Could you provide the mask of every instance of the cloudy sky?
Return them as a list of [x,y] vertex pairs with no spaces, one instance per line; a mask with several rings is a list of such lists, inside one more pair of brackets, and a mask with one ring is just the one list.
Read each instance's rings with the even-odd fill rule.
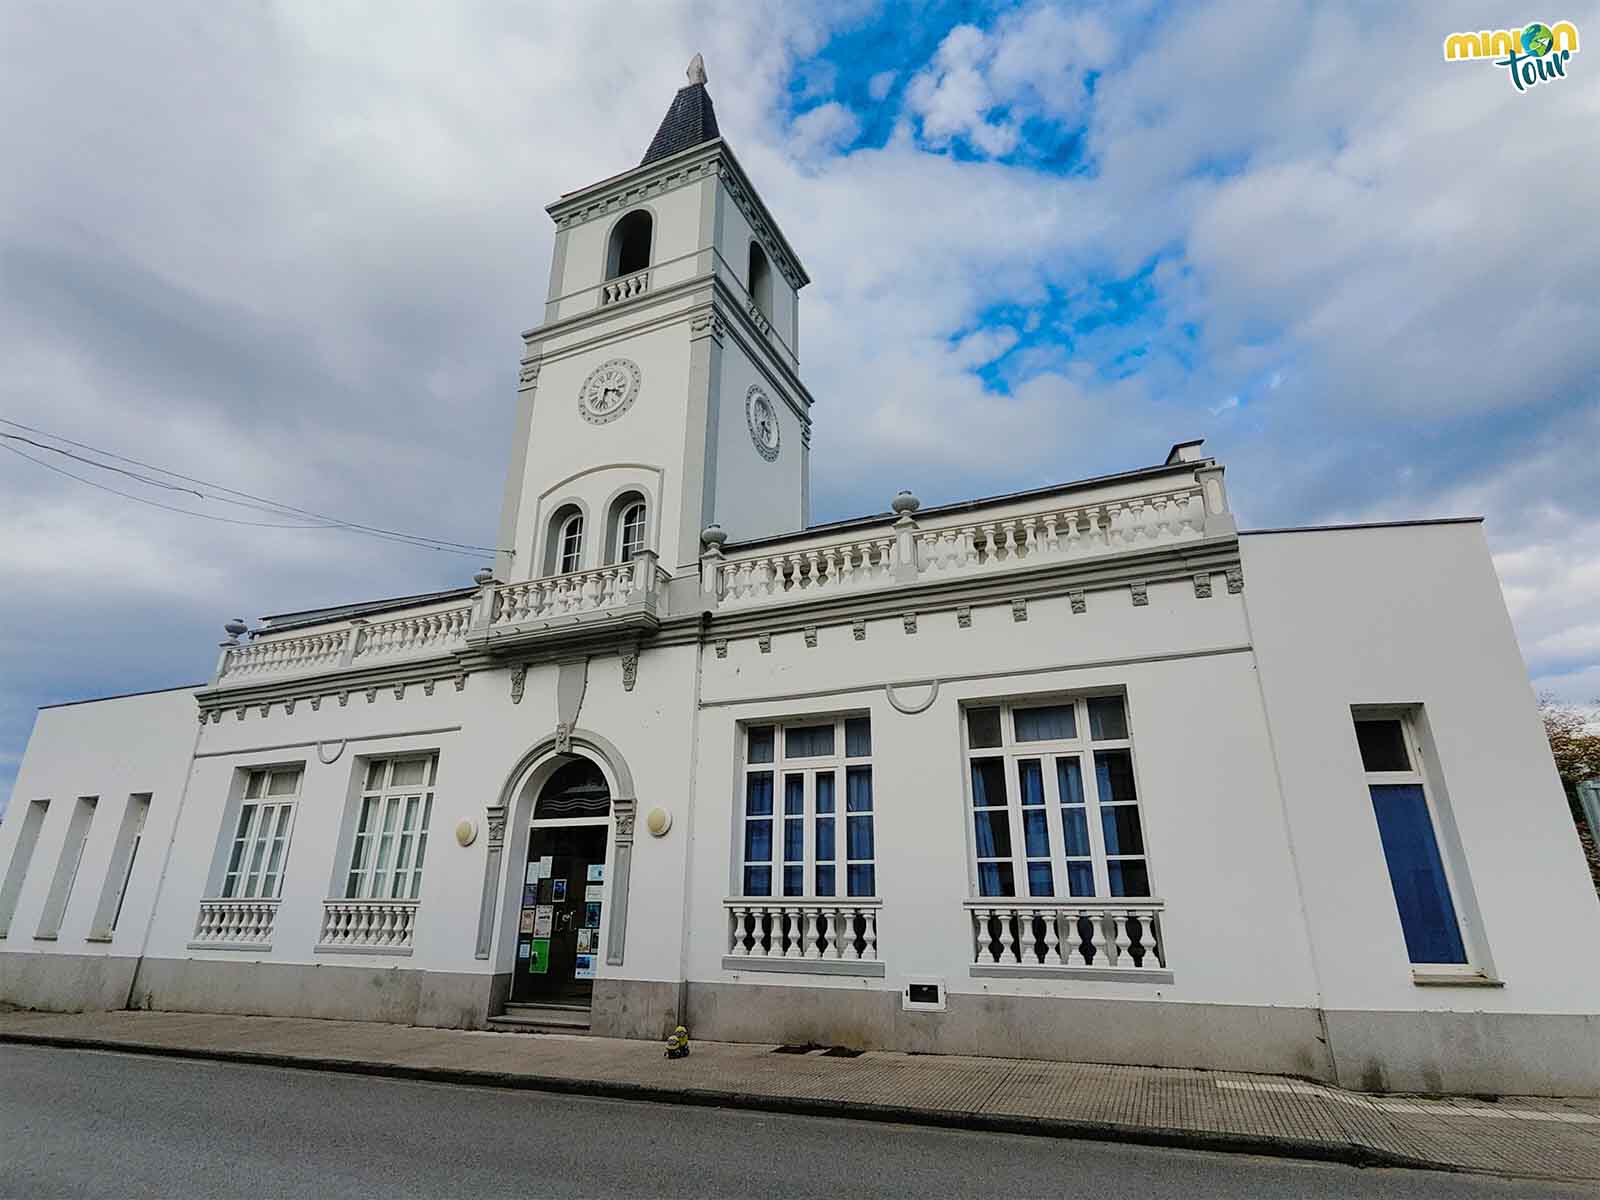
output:
[[[1247,526],[1482,513],[1535,684],[1576,702],[1600,695],[1600,161],[1600,49],[1576,54],[1565,79],[1519,94],[1493,65],[1442,61],[1443,34],[1565,17],[1600,39],[1600,6],[1541,13],[1499,3],[867,3],[185,3],[109,7],[60,1],[1,7],[0,417],[321,512],[466,543],[492,543],[512,425],[519,331],[539,319],[551,247],[548,201],[636,163],[696,50],[704,52],[721,125],[816,280],[802,296],[804,372],[817,399],[813,520],[879,510],[902,483],[932,503],[1150,464],[1174,441],[1199,435],[1228,465],[1232,499]],[[204,680],[226,618],[463,584],[482,560],[331,532],[242,526],[164,512],[0,455],[0,804],[41,703]],[[264,517],[86,472],[143,497],[245,519]]]

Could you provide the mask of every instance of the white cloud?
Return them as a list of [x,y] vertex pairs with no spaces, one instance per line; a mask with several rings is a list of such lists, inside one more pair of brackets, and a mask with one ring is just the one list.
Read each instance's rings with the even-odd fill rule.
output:
[[898,76],[898,72],[894,70],[885,70],[875,74],[869,79],[868,88],[868,94],[872,100],[880,102],[887,98]]

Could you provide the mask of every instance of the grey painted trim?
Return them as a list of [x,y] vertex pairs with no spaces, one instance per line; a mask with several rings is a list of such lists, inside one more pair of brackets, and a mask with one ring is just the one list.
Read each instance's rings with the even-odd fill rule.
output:
[[566,262],[570,229],[558,229],[555,233],[546,303],[548,318],[551,305],[559,301],[563,297],[558,291],[559,287],[564,286]]
[[239,953],[271,954],[271,946],[258,944],[233,944],[209,942],[188,942],[187,948],[193,950],[226,952],[230,954]]
[[1476,987],[1498,988],[1506,986],[1504,980],[1489,975],[1481,974],[1459,975],[1440,972],[1430,972],[1414,969],[1412,973],[1412,981],[1415,986],[1424,987]]
[[631,873],[631,858],[633,846],[631,839],[624,841],[620,836],[615,840],[608,906],[610,910],[608,921],[606,963],[612,966],[622,965],[624,961],[625,941]]
[[206,687],[209,680],[199,683],[108,695],[46,704],[37,706],[37,711],[105,702],[159,694],[176,691],[187,691],[196,692]]
[[[191,756],[196,759],[233,756],[286,750],[314,748],[335,739],[314,740],[257,746],[232,750],[198,751]],[[447,726],[378,734],[353,735],[341,740],[347,743],[371,741],[459,732],[463,727],[459,724]]]
[[1253,536],[1280,534],[1413,527],[1437,525],[1480,524],[1486,520],[1481,516],[1457,517],[1317,525],[1240,530],[1239,536]]
[[335,668],[323,672],[286,676],[281,679],[205,688],[195,694],[199,706],[206,709],[225,709],[291,699],[333,695],[341,691],[361,691],[371,687],[385,689],[397,684],[421,684],[431,679],[437,682],[462,672],[459,651],[443,651],[436,655],[399,663]]
[[761,972],[870,977],[885,977],[886,967],[882,961],[783,959],[770,959],[735,956],[724,956],[721,961],[724,969],[742,972]]
[[701,549],[699,533],[716,518],[716,492],[718,449],[720,433],[721,390],[723,347],[719,339],[710,335],[695,337],[691,331],[689,374],[682,457],[683,480],[677,536],[673,564],[686,570],[692,563],[698,575],[698,561]]
[[971,977],[992,978],[1063,979],[1070,980],[1121,982],[1138,982],[1162,985],[1174,983],[1174,972],[1164,969],[1104,968],[1036,965],[974,964],[969,966],[968,972]]
[[[1191,659],[1197,659],[1252,652],[1253,648],[1248,643],[1200,650],[1050,664],[1044,663],[1023,668],[946,675],[920,682],[945,684],[1029,676],[1058,671],[1083,670]],[[807,700],[864,693],[894,686],[904,686],[907,682],[879,679],[841,686],[836,688],[701,701],[700,707],[706,709],[772,703],[787,700]]]

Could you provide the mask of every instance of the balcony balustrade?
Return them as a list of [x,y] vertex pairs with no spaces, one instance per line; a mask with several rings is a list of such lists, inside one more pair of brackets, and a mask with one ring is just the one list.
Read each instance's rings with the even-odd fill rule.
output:
[[278,901],[274,899],[217,899],[202,900],[190,947],[196,948],[241,949],[270,949]]
[[853,898],[849,899],[769,900],[735,899],[724,902],[730,922],[726,955],[734,959],[852,962],[878,962],[878,909],[881,903],[875,899]]
[[988,898],[966,902],[972,934],[972,963],[980,967],[1048,968],[1053,967],[1124,972],[1161,970],[1167,966],[1160,930],[1162,902],[1121,900],[1017,900]]
[[317,947],[319,951],[409,954],[412,949],[419,901],[414,900],[329,900],[324,903],[323,923]]
[[650,289],[650,272],[644,271],[635,274],[608,281],[601,286],[600,300],[602,306],[616,303],[634,298],[644,294]]
[[905,517],[876,535],[851,537],[789,549],[734,551],[725,557],[717,545],[710,548],[703,563],[702,589],[712,594],[717,608],[734,608],[845,591],[893,587],[898,584],[987,574],[1181,543],[1205,536],[1206,512],[1203,490],[1197,484],[1140,497],[959,524],[924,527]]
[[495,587],[488,623],[491,632],[566,618],[577,620],[592,615],[620,614],[640,608],[654,615],[663,601],[668,574],[658,566],[654,552],[644,550],[631,562]]

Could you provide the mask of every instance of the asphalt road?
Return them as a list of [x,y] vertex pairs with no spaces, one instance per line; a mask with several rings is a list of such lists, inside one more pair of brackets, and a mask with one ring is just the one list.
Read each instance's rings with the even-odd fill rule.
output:
[[578,1097],[107,1053],[0,1044],[0,1196],[33,1199],[61,1196],[130,1197],[483,1197],[686,1196],[837,1197],[914,1196],[921,1200],[984,1195],[1023,1197],[1107,1196],[1186,1200],[1202,1197],[1540,1197],[1592,1195],[1589,1191],[1458,1175],[1353,1168],[1240,1156]]

